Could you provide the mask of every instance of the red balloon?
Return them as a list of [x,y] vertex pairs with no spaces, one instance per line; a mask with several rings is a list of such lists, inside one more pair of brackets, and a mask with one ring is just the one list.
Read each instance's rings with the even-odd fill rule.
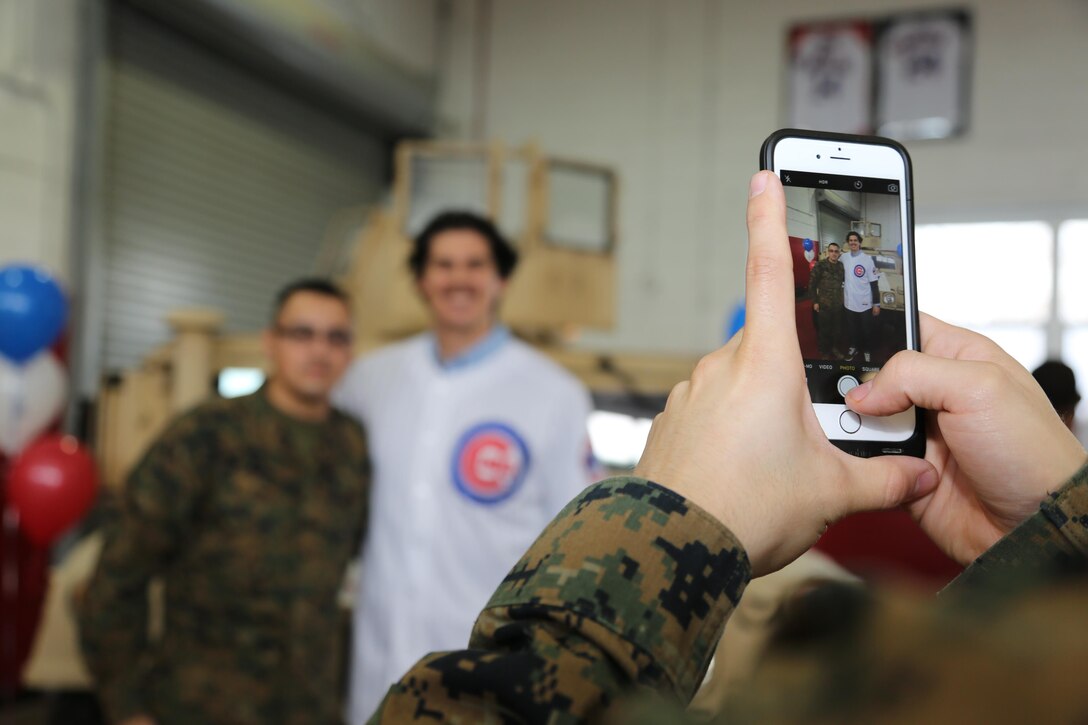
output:
[[12,466],[8,486],[8,500],[18,512],[20,525],[28,538],[38,545],[47,546],[82,517],[94,501],[98,483],[97,471],[92,455],[72,436],[46,435],[27,446]]

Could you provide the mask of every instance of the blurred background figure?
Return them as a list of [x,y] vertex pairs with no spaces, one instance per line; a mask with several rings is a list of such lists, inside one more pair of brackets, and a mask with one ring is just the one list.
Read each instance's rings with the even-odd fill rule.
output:
[[[336,597],[365,520],[367,469],[365,438],[357,423],[331,407],[328,395],[350,361],[351,325],[347,296],[323,280],[302,280],[286,287],[277,298],[263,345],[273,373],[266,384],[252,395],[203,403],[177,419],[153,445],[127,481],[117,516],[108,526],[99,565],[83,599],[80,624],[85,657],[94,676],[108,722],[136,725],[206,723],[340,722],[341,620]],[[149,586],[156,577],[162,578],[164,619],[160,638],[149,640]]]
[[1032,375],[1046,394],[1051,403],[1062,420],[1070,430],[1076,432],[1075,419],[1075,411],[1081,397],[1077,389],[1075,373],[1072,368],[1060,361],[1054,360],[1048,360],[1032,371]]
[[452,211],[435,216],[418,235],[409,261],[417,287],[431,318],[431,330],[365,356],[354,364],[335,394],[336,404],[360,418],[370,432],[375,473],[371,519],[362,554],[362,573],[356,607],[349,720],[363,724],[404,669],[425,653],[464,646],[480,608],[519,556],[557,512],[594,477],[587,427],[590,394],[573,376],[517,338],[498,320],[499,307],[519,257],[491,221],[475,213]]

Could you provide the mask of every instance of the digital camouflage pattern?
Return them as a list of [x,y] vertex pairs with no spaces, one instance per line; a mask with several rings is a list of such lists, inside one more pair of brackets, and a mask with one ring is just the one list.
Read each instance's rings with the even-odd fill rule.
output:
[[672,491],[639,479],[619,477],[588,488],[558,515],[500,585],[475,626],[469,650],[429,656],[400,682],[382,708],[382,722],[400,722],[437,712],[454,721],[477,722],[489,708],[496,719],[502,712],[517,713],[526,721],[573,721],[604,710],[614,696],[634,683],[671,693],[678,703],[690,699],[699,684],[731,606],[738,600],[751,573],[746,556],[736,539],[706,513]]
[[811,270],[808,291],[810,299],[821,308],[814,314],[817,322],[817,342],[819,351],[826,357],[831,356],[840,336],[844,307],[844,290],[845,268],[843,264],[825,258],[818,261]]
[[[342,655],[346,620],[335,601],[347,563],[357,551],[364,521],[368,482],[365,438],[359,424],[337,411],[325,423],[300,422],[274,409],[262,391],[248,397],[208,402],[177,419],[145,455],[128,480],[116,515],[108,525],[101,560],[80,607],[80,628],[84,653],[111,722],[138,713],[149,713],[159,725],[215,723],[332,723],[341,721]],[[148,583],[158,576],[164,584],[165,617],[161,642],[148,641]]]
[[832,309],[842,309],[844,304],[843,289],[845,274],[845,266],[840,262],[832,263],[829,259],[825,258],[818,261],[812,268],[809,280],[808,293],[811,300],[821,306],[821,311],[825,308]]
[[[741,545],[717,521],[678,495],[638,478],[617,478],[594,485],[564,509],[507,576],[479,618],[466,651],[427,655],[393,687],[371,722],[528,723],[681,723],[727,620],[750,578],[750,567]],[[781,633],[749,687],[718,714],[716,722],[913,722],[967,720],[976,722],[1085,721],[1088,709],[1082,674],[1088,670],[1088,580],[1081,574],[1088,549],[1088,468],[1083,468],[1035,514],[967,569],[936,601],[873,596],[854,586],[812,590],[813,602],[798,601],[798,616],[781,624]]]

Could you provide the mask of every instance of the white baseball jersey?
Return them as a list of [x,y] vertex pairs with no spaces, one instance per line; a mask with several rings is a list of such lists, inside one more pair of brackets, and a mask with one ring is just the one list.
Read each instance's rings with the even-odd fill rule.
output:
[[380,350],[355,362],[334,395],[337,406],[358,416],[366,427],[373,468],[368,531],[364,542],[354,622],[349,721],[361,724],[372,714],[390,686],[421,657],[429,652],[465,648],[476,617],[505,575],[553,516],[589,482],[592,469],[587,430],[590,398],[585,388],[570,374],[499,327],[470,360],[449,368],[439,364],[433,335],[424,334]]
[[879,280],[879,274],[875,267],[872,256],[859,251],[856,256],[848,252],[842,255],[840,259],[845,268],[844,273],[844,306],[849,310],[856,312],[868,310],[873,308],[871,283]]

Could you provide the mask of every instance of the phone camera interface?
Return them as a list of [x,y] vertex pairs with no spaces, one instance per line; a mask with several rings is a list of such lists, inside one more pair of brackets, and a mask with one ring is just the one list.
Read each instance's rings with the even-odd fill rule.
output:
[[788,231],[794,269],[797,332],[813,403],[842,403],[847,390],[872,378],[893,354],[907,347],[904,263],[899,185],[898,180],[781,170],[788,210]]

